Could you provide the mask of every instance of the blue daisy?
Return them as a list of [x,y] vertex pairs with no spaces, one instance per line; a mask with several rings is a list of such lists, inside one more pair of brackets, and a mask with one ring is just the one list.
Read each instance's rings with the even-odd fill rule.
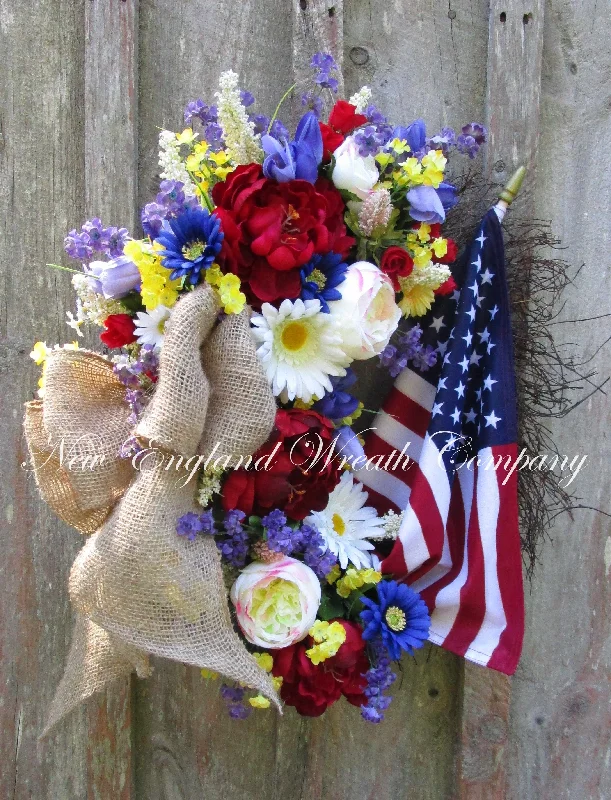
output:
[[377,584],[378,603],[364,597],[360,598],[366,607],[359,615],[365,626],[362,636],[366,641],[380,636],[392,659],[399,660],[402,649],[413,655],[413,649],[419,649],[427,639],[431,621],[428,609],[420,595],[408,586],[394,581],[382,581]]
[[224,235],[220,230],[221,224],[219,218],[200,207],[188,208],[174,218],[167,220],[156,241],[166,248],[160,253],[163,266],[171,270],[171,279],[184,278],[193,285],[198,283],[202,271],[208,269],[214,261],[221,248]]
[[300,296],[302,300],[319,299],[322,312],[331,313],[327,302],[341,299],[341,293],[337,288],[344,280],[348,266],[343,260],[342,255],[332,252],[322,255],[316,253],[301,270],[302,289]]

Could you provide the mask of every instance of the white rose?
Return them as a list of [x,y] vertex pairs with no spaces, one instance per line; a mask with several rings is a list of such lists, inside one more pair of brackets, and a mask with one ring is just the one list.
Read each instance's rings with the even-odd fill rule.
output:
[[364,200],[379,178],[379,173],[373,156],[362,157],[359,153],[357,144],[352,137],[348,137],[334,152],[335,164],[332,175],[332,181],[337,188],[347,190]]
[[401,318],[401,312],[395,301],[395,293],[391,280],[376,265],[362,261],[349,266],[345,279],[338,287],[343,299],[329,303],[331,314],[336,318],[342,337],[342,349],[352,360],[366,360],[380,353],[387,345]]
[[283,648],[304,638],[314,623],[321,599],[320,583],[313,570],[301,562],[289,557],[285,557],[273,563],[253,562],[244,569],[232,587],[230,595],[235,608],[238,623],[246,639],[253,644],[265,648]]

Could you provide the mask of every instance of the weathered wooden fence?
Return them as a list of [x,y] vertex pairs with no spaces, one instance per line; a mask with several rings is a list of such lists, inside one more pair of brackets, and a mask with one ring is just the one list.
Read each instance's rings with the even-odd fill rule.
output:
[[[607,518],[585,509],[558,522],[528,596],[528,626],[523,662],[513,681],[469,665],[433,646],[405,667],[386,723],[377,727],[360,724],[357,709],[339,703],[320,720],[260,711],[243,724],[229,721],[217,696],[192,668],[158,661],[151,680],[120,685],[75,714],[44,744],[36,740],[63,667],[73,624],[65,587],[69,567],[82,542],[41,504],[26,470],[21,424],[22,403],[32,395],[36,377],[27,355],[34,340],[67,341],[64,315],[72,300],[68,278],[43,266],[61,258],[64,233],[95,212],[109,223],[136,226],[137,209],[155,187],[157,127],[179,125],[186,100],[211,96],[221,69],[235,68],[263,108],[271,110],[288,85],[303,76],[307,60],[315,50],[330,49],[343,63],[347,95],[365,83],[373,86],[377,103],[397,122],[423,115],[431,128],[484,119],[492,131],[484,168],[499,182],[520,162],[530,166],[531,214],[552,219],[573,264],[587,264],[567,298],[564,318],[589,318],[609,311],[611,224],[611,22],[606,4],[595,0],[506,0],[70,0],[0,0],[1,63],[0,150],[0,405],[0,524],[2,694],[0,698],[0,800],[152,800],[346,798],[574,799],[611,797],[609,583],[611,536]],[[608,507],[609,403],[598,393],[556,429],[564,452],[590,454],[577,488],[585,506]],[[604,338],[603,320],[558,326],[559,339],[582,340],[588,353]],[[602,349],[594,359],[603,372],[608,366]]]

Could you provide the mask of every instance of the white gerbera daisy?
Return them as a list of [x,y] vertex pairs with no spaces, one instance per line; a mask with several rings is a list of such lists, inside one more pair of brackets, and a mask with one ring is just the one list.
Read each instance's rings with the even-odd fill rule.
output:
[[252,317],[253,335],[258,344],[257,353],[266,373],[275,395],[281,395],[284,401],[298,399],[308,402],[315,396],[321,398],[325,392],[333,391],[329,376],[343,376],[350,359],[341,348],[341,336],[337,322],[333,315],[321,312],[320,300],[293,301],[285,299],[278,309],[264,302],[260,313]]
[[135,325],[135,334],[139,343],[155,346],[160,348],[163,344],[165,325],[172,310],[161,304],[149,312],[138,312],[136,316]]
[[379,538],[383,528],[383,522],[372,507],[366,506],[367,494],[359,484],[354,484],[352,473],[344,472],[339,483],[330,495],[326,508],[320,512],[315,512],[304,521],[316,528],[322,535],[328,548],[337,556],[341,569],[346,569],[350,561],[357,569],[372,567],[372,556],[368,551],[373,550],[374,546],[366,537]]

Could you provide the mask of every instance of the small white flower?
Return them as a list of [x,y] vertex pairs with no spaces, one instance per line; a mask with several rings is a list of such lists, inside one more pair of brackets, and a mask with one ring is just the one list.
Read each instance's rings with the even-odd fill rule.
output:
[[350,97],[349,103],[355,106],[357,114],[363,114],[370,102],[372,97],[372,92],[370,88],[365,85],[357,92]]
[[197,192],[196,188],[189,175],[180,154],[180,146],[175,133],[167,130],[162,130],[159,135],[159,156],[160,176],[162,180],[166,180],[179,181],[184,184],[183,191],[187,197],[195,196]]
[[315,512],[304,521],[316,528],[322,535],[328,548],[337,556],[341,569],[346,569],[350,561],[357,569],[372,567],[372,556],[368,551],[374,550],[374,546],[366,537],[379,538],[383,530],[383,522],[372,507],[366,506],[367,494],[359,484],[355,484],[352,475],[348,472],[344,472],[339,483],[330,495],[327,506],[322,512]]
[[160,348],[163,344],[165,325],[172,310],[163,305],[159,305],[150,312],[137,312],[135,323],[135,334],[139,343],[155,346]]
[[218,103],[218,120],[223,132],[223,136],[225,143],[225,149],[234,164],[262,163],[263,159],[263,153],[260,143],[260,136],[254,133],[254,123],[249,120],[247,112],[241,101],[238,86],[239,75],[230,70],[221,74],[219,81],[220,91],[215,93]]
[[341,334],[334,317],[320,311],[320,300],[292,300],[285,299],[278,309],[267,303],[262,305],[261,313],[252,317],[253,335],[258,345],[257,354],[264,368],[275,395],[281,395],[283,400],[300,399],[308,403],[314,395],[320,398],[325,392],[333,391],[329,376],[343,376],[350,360],[341,347]]
[[67,325],[75,330],[75,331],[79,337],[83,337],[83,333],[80,329],[84,321],[83,319],[75,318],[71,311],[66,311],[67,319]]

